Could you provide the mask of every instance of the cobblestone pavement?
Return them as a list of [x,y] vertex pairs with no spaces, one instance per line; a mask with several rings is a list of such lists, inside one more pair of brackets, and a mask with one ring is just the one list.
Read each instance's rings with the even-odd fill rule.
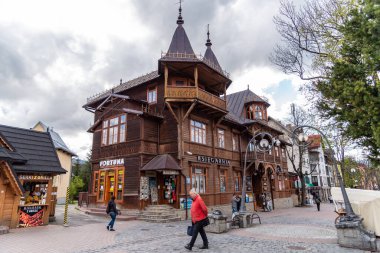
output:
[[[37,252],[56,253],[90,253],[163,252],[189,252],[183,247],[191,240],[186,234],[186,228],[190,221],[161,224],[148,223],[140,221],[129,221],[125,222],[117,221],[114,232],[107,231],[105,227],[107,220],[103,218],[95,218],[84,214],[78,213],[71,208],[71,218],[70,227],[66,228],[60,225],[59,214],[55,225],[32,228],[14,229],[8,234],[0,236],[0,253]],[[359,250],[340,248],[336,242],[336,231],[333,223],[335,216],[332,205],[324,204],[321,212],[317,212],[315,207],[305,208],[296,208],[276,210],[269,213],[259,213],[262,219],[263,224],[258,224],[246,229],[233,229],[223,234],[207,234],[210,244],[210,250],[202,250],[198,248],[203,244],[200,235],[193,249],[194,252],[229,252],[240,253],[257,251],[262,252],[350,252],[364,252]]]

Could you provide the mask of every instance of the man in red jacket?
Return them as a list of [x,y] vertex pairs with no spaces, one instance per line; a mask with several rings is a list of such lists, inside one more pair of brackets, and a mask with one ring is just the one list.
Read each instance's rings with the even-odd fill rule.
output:
[[191,208],[191,215],[193,227],[193,232],[191,240],[189,244],[185,246],[186,249],[191,250],[194,245],[195,242],[199,232],[201,236],[203,241],[203,246],[199,248],[202,249],[208,249],[208,241],[204,227],[208,225],[207,221],[208,221],[207,217],[208,211],[206,206],[204,202],[197,192],[196,193],[195,189],[191,189],[189,193],[193,201]]

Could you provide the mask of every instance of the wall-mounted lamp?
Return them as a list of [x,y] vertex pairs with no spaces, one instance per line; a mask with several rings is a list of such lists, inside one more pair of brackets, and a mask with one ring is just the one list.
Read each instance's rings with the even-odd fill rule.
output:
[[188,155],[193,155],[193,153],[189,151],[184,152]]

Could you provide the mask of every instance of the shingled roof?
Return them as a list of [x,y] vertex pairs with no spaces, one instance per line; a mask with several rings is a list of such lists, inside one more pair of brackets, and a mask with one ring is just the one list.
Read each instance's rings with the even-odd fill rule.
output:
[[181,15],[182,9],[180,4],[179,11],[179,15],[176,23],[178,25],[175,31],[170,44],[168,51],[169,54],[172,53],[189,54],[193,54],[194,56],[194,52],[191,45],[187,35],[183,27],[184,21]]
[[84,107],[107,97],[111,94],[114,93],[120,93],[127,90],[137,86],[153,80],[159,77],[160,75],[157,70],[156,70],[149,73],[123,83],[113,88],[100,93],[93,96],[87,99],[87,103]]
[[210,65],[215,69],[220,72],[223,73],[223,71],[212,49],[211,48],[212,44],[210,39],[209,36],[210,34],[208,30],[207,34],[207,38],[208,37],[205,45],[207,47],[204,55],[203,60],[206,64]]
[[26,173],[44,173],[63,174],[67,172],[62,168],[58,159],[52,139],[49,132],[40,132],[32,130],[0,125],[0,134],[4,137],[6,142],[10,144],[15,149],[13,152],[1,150],[4,157],[8,153],[8,160],[10,160],[14,169],[17,173],[21,172]]

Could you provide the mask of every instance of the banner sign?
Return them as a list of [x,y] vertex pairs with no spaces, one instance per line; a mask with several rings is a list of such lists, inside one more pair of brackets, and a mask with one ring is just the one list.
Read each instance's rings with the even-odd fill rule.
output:
[[18,176],[20,180],[51,180],[53,177],[52,176],[44,175],[20,175]]
[[163,175],[179,175],[179,171],[173,170],[163,170],[162,173],[163,171]]
[[197,161],[199,162],[206,163],[210,163],[215,164],[228,166],[230,165],[230,161],[226,159],[213,157],[203,156],[197,156]]
[[31,227],[43,225],[43,220],[44,206],[38,205],[35,205],[31,206],[21,206],[19,212],[19,226],[22,227]]
[[124,158],[120,159],[118,159],[108,160],[100,161],[99,164],[101,168],[105,167],[114,166],[124,165]]

